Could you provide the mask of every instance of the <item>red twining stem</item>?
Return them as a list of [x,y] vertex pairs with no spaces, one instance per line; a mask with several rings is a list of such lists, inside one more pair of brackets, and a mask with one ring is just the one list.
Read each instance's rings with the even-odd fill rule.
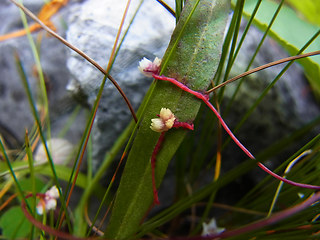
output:
[[[320,200],[320,192],[319,192],[312,195],[306,200],[292,207],[274,214],[271,217],[267,218],[263,218],[263,219],[233,230],[228,230],[221,233],[214,233],[206,236],[202,236],[190,237],[187,239],[192,240],[201,240],[222,239],[229,239],[234,236],[238,236],[242,234],[254,231],[256,231],[261,228],[270,226],[295,214],[300,212],[305,209],[310,207],[310,206]],[[295,230],[301,229],[307,225],[303,225],[305,226],[301,226],[302,228],[299,227]]]
[[198,98],[202,99],[204,101],[209,101],[209,96],[193,90],[187,87],[187,86],[173,78],[165,77],[166,76],[161,76],[154,74],[153,73],[152,77],[159,80],[169,81],[170,82],[177,86],[183,90],[190,93]]
[[222,118],[219,113],[210,102],[209,99],[208,95],[206,95],[196,91],[190,89],[186,86],[180,82],[172,78],[164,77],[165,76],[160,76],[153,74],[153,77],[159,80],[169,81],[170,82],[174,84],[183,90],[190,93],[200,99],[212,110],[219,120],[221,124],[226,131],[238,146],[252,159],[254,159],[254,157],[235,136],[229,128]]
[[175,121],[173,125],[173,128],[183,128],[191,130],[194,130],[194,125],[192,124],[186,123],[188,122],[183,122]]
[[[160,203],[158,198],[158,194],[156,184],[155,175],[156,161],[156,157],[161,148],[165,136],[165,132],[162,132],[156,144],[151,157],[151,162],[152,180],[153,194],[154,198],[154,202],[152,203],[159,205]],[[176,120],[173,125],[174,128],[183,128],[191,130],[194,130],[194,126],[195,125],[184,122],[180,122]]]
[[[221,124],[226,131],[233,140],[243,151],[249,158],[254,159],[256,158],[251,154],[249,150],[245,148],[243,144],[239,141],[228,127],[222,118],[219,113],[210,102],[209,100],[209,96],[207,94],[203,94],[201,93],[190,89],[185,85],[173,78],[166,77],[153,74],[154,78],[159,80],[168,81],[172,83],[183,90],[195,96],[200,99],[212,110],[219,120]],[[264,171],[281,181],[285,182],[288,184],[299,187],[320,190],[320,186],[305,184],[294,182],[280,176],[270,170],[265,166],[262,163],[258,162],[258,166]]]
[[156,144],[151,157],[151,162],[152,178],[153,194],[154,200],[154,204],[155,204],[159,205],[160,203],[158,198],[158,194],[156,185],[155,176],[156,158],[157,155],[160,150],[161,147],[164,140],[165,134],[165,132],[162,132]]
[[[30,222],[36,227],[42,230],[47,234],[58,237],[60,239],[80,240],[95,240],[99,238],[95,237],[93,237],[87,238],[89,237],[83,238],[77,237],[67,233],[59,231],[56,229],[52,228],[49,226],[45,225],[41,222],[39,221],[30,213],[29,212],[26,207],[26,203],[24,199],[22,199],[21,204],[22,211],[28,220]],[[36,196],[42,198],[46,196],[47,195],[43,194],[37,193]],[[27,194],[29,195],[25,196],[26,199],[31,197],[34,195],[32,194]]]

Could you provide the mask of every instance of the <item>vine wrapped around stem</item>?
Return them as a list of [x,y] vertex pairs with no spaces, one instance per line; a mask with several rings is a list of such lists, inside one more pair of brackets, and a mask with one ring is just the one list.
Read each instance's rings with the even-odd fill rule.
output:
[[[219,113],[211,103],[210,103],[208,94],[204,94],[193,90],[189,88],[188,87],[177,80],[173,78],[162,76],[160,76],[156,74],[152,74],[152,77],[158,80],[167,81],[172,83],[184,91],[185,91],[193,95],[203,101],[214,113],[227,133],[232,139],[241,149],[248,157],[254,160],[256,160],[256,159],[252,153],[240,142],[232,132],[224,121]],[[301,183],[295,182],[287,179],[273,172],[260,162],[257,162],[257,165],[265,172],[281,181],[294,186],[304,188],[312,189],[316,190],[320,190],[320,186]]]
[[156,161],[157,154],[158,154],[161,148],[163,142],[165,138],[165,132],[172,128],[183,128],[187,129],[192,130],[194,129],[194,125],[186,122],[179,122],[169,108],[162,108],[159,115],[156,115],[160,118],[156,118],[151,120],[152,122],[150,128],[154,131],[159,132],[161,133],[156,144],[152,153],[151,160],[152,181],[153,193],[154,200],[153,203],[155,205],[159,205],[160,203],[157,190],[156,183],[155,175]]

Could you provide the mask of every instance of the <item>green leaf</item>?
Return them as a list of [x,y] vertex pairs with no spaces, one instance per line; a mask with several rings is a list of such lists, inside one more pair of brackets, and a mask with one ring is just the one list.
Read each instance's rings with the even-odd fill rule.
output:
[[31,228],[31,224],[25,217],[22,211],[20,206],[16,206],[11,208],[2,215],[0,221],[0,227],[2,230],[2,235],[7,239],[12,239],[25,238],[30,232]]
[[[70,177],[71,168],[66,166],[60,165],[56,165],[55,168],[58,176],[60,180],[68,181]],[[88,186],[88,179],[86,175],[82,173],[78,173],[77,181],[76,182],[76,186],[80,187],[84,189]],[[36,172],[46,176],[52,176],[52,172],[49,166],[47,165],[45,166],[39,166],[36,168]],[[104,193],[104,189],[100,184],[96,184],[94,188],[98,194],[99,196],[103,191]]]
[[287,0],[287,3],[293,6],[293,8],[297,10],[298,11],[298,15],[300,13],[309,21],[314,24],[316,24],[320,26],[320,13],[319,15],[320,9],[320,1],[310,0],[303,0],[305,1],[297,0]]
[[[32,192],[33,188],[32,184],[33,179],[29,178],[23,178],[18,180],[20,184],[22,189],[26,192]],[[45,184],[39,178],[35,178],[34,180],[35,182],[36,192],[41,192],[45,186]]]
[[[270,36],[280,43],[291,55],[296,55],[298,51],[320,28],[305,21],[304,21],[297,16],[297,13],[287,6],[283,6],[279,14],[270,31]],[[320,95],[320,83],[319,79],[320,71],[320,56],[315,56],[311,58],[306,58],[298,61],[302,66],[309,81],[316,95]],[[254,20],[254,22],[261,30],[265,30],[277,7],[277,3],[270,0],[263,0]],[[256,0],[247,0],[244,9],[245,16],[250,17],[256,3]],[[304,51],[309,52],[320,50],[320,39],[318,38]]]
[[[150,128],[151,119],[156,117],[162,107],[170,108],[180,121],[194,121],[202,102],[193,96],[181,90],[168,82],[157,82],[151,88],[151,95],[147,95],[145,104],[141,105],[146,107],[125,167],[117,193],[111,218],[104,236],[110,239],[123,239],[132,237],[141,223],[153,200],[150,160],[154,148],[159,137],[159,133],[153,132]],[[229,1],[221,0],[214,1],[208,0],[197,1],[191,0],[186,3],[182,12],[168,48],[163,59],[161,74],[177,79],[196,91],[203,91],[207,89],[219,63],[222,43],[229,9]],[[174,129],[166,132],[164,142],[157,157],[156,170],[156,181],[159,186],[168,165],[187,132],[183,129]]]

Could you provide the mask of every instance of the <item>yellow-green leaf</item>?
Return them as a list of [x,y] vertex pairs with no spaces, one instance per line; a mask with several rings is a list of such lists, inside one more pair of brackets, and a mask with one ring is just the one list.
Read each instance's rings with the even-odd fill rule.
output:
[[[319,26],[313,25],[306,21],[305,21],[298,17],[296,12],[288,6],[283,6],[269,33],[271,37],[277,41],[292,55],[296,55],[300,48],[306,44],[311,38],[315,34],[320,30]],[[307,77],[316,95],[320,96],[320,82],[319,78],[320,74],[320,56],[309,57],[298,61],[302,66]],[[263,0],[253,22],[262,30],[266,30],[267,26],[271,19],[278,5],[276,2],[269,0]],[[244,8],[244,12],[245,16],[250,17],[257,1],[258,0],[246,0]],[[318,36],[304,52],[310,52],[320,50],[320,39]]]

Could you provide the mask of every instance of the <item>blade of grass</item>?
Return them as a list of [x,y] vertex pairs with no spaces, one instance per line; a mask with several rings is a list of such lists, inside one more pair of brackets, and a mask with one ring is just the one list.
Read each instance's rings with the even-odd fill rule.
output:
[[[105,75],[99,89],[96,100],[93,107],[91,112],[90,117],[87,123],[86,128],[82,136],[80,143],[79,149],[76,157],[76,161],[74,161],[74,163],[70,176],[68,183],[67,189],[65,195],[66,201],[66,205],[68,205],[72,193],[78,176],[80,168],[85,152],[88,142],[94,121],[98,108],[101,98],[104,86],[106,82],[107,77]],[[57,224],[57,228],[61,226],[64,216],[64,212],[60,211]],[[82,234],[79,232],[77,232],[78,235]]]
[[232,65],[237,57],[243,43],[245,39],[247,33],[250,28],[256,14],[262,1],[263,0],[258,0],[255,5],[254,9],[251,14],[247,24],[240,39],[234,54],[232,58]]
[[75,215],[78,220],[76,223],[75,227],[75,231],[77,232],[81,231],[86,228],[85,227],[83,220],[83,212],[85,208],[86,203],[88,202],[89,198],[93,191],[95,187],[99,182],[99,181],[115,158],[122,148],[135,125],[133,121],[119,137],[111,149],[106,156],[103,162],[99,168],[97,172],[93,177],[92,181],[87,185],[75,212]]
[[[28,131],[26,131],[25,138],[25,149],[27,156],[29,168],[30,174],[30,178],[32,182],[32,191],[33,197],[32,201],[33,209],[33,213],[37,212],[36,211],[36,191],[35,178],[34,167],[34,163],[32,153],[32,151],[30,147],[28,135]],[[34,238],[34,227],[32,224],[31,228],[30,239]]]
[[[15,173],[14,172],[12,167],[8,156],[4,145],[3,144],[1,137],[0,139],[0,150],[3,156],[9,170],[12,178],[14,182],[18,192],[19,196],[19,198],[23,200],[24,201],[26,200],[21,186],[20,185],[19,181]],[[29,204],[27,203],[26,205],[30,213],[34,214],[34,213],[31,208]]]
[[303,54],[289,57],[285,58],[266,64],[253,69],[245,72],[234,77],[214,87],[207,91],[207,93],[209,93],[213,92],[218,89],[228,84],[244,77],[251,74],[268,68],[274,66],[287,62],[291,62],[291,61],[299,59],[313,56],[318,55],[320,54],[320,50],[318,51],[316,51]]
[[79,115],[81,108],[81,107],[79,104],[73,111],[71,115],[68,120],[63,127],[59,132],[57,136],[59,138],[63,138],[67,133],[71,126],[75,121],[77,116]]
[[157,2],[159,2],[170,14],[174,17],[176,17],[176,13],[175,12],[168,4],[161,0],[157,0]]
[[[213,78],[212,82],[212,86],[219,84],[219,83],[222,78],[222,73],[224,69],[224,66],[227,60],[227,54],[229,53],[229,49],[232,41],[232,37],[234,34],[234,30],[236,26],[238,14],[237,15],[237,11],[236,14],[233,14],[229,25],[228,28],[223,44],[222,51],[218,68]],[[240,4],[240,1],[237,1],[237,5]]]
[[180,17],[182,9],[183,9],[184,1],[182,0],[175,0],[175,13],[176,23],[177,23]]
[[[234,11],[235,22],[233,30],[233,34],[231,46],[229,52],[229,56],[227,62],[225,71],[223,79],[223,82],[227,80],[230,72],[233,65],[233,57],[234,53],[237,43],[238,35],[240,27],[242,16],[243,9],[244,5],[244,0],[238,0]],[[223,96],[224,90],[225,89],[221,89],[221,90],[219,93],[218,99],[219,101],[220,102]]]
[[[113,65],[117,55],[120,50],[123,43],[134,20],[142,5],[144,1],[145,0],[141,0],[136,9],[134,13],[129,22],[128,26],[123,32],[121,40],[120,40],[118,45],[116,49],[113,57],[111,56],[109,60],[110,65],[110,69],[111,69]],[[137,122],[137,119],[134,118],[136,122]]]
[[[299,12],[295,11],[288,6],[284,5],[282,11],[279,13],[278,20],[274,23],[269,35],[293,56],[299,50],[315,32],[319,30],[319,26],[311,24],[304,20],[299,16]],[[320,71],[320,56],[312,59],[304,59],[298,62],[304,68],[304,72],[312,88],[314,94],[318,97],[320,88],[319,81],[317,81]],[[278,3],[272,0],[264,0],[261,5],[261,10],[257,14],[254,22],[257,27],[263,30],[265,30],[267,24],[270,20],[274,11],[277,7]],[[252,7],[256,0],[247,0],[245,5],[244,16],[248,18],[248,11],[251,11]],[[320,39],[316,39],[308,48],[308,52],[319,50],[320,44]]]
[[[320,136],[319,134],[301,148],[273,171],[277,173],[283,171],[288,164],[296,158],[303,152],[309,149],[312,149],[317,142],[319,142]],[[245,201],[252,201],[252,196],[254,199],[254,193],[258,190],[263,188],[264,185],[265,187],[272,177],[271,176],[267,176],[261,181],[248,193],[246,195],[240,202],[239,200],[238,206],[239,206],[243,205]],[[287,146],[291,142],[288,142],[288,138],[283,138],[285,139],[280,140],[276,145],[271,148],[274,149],[279,147],[277,146],[283,146],[285,142]],[[263,152],[257,159],[258,159],[263,162],[263,159],[267,159],[267,157],[263,156]],[[298,137],[300,136],[299,131],[298,133],[293,137]],[[317,122],[319,125],[319,122],[320,118],[319,117]],[[290,135],[289,140],[291,137]]]
[[[244,115],[238,123],[233,131],[233,133],[236,133],[245,122],[247,119],[260,103],[267,94],[269,91],[276,83],[286,71],[294,62],[296,60],[291,60],[280,72],[272,81],[263,91],[256,101],[255,101],[249,109]],[[312,37],[300,50],[297,54],[298,55],[302,53],[320,34],[320,29],[319,31],[315,33]],[[231,139],[229,137],[227,141],[226,139],[224,146],[225,146],[229,143]]]
[[46,124],[47,132],[46,130],[47,138],[50,139],[51,137],[50,123],[49,106],[48,99],[45,81],[40,59],[39,53],[35,43],[32,37],[27,20],[25,13],[20,9],[19,9],[22,21],[23,24],[26,31],[28,40],[29,40],[29,44],[31,48],[35,62],[37,70],[37,74],[39,78],[40,82],[41,101],[42,101],[44,106],[45,112],[44,114],[46,119]]
[[58,189],[59,193],[59,198],[61,202],[62,206],[62,208],[66,213],[69,230],[71,230],[71,225],[69,216],[66,205],[65,204],[64,197],[62,193],[58,178],[56,173],[54,163],[45,138],[42,126],[37,109],[36,104],[33,98],[27,76],[24,71],[22,63],[17,53],[15,55],[18,71],[22,80],[23,85],[25,89],[31,109],[34,118],[37,126],[41,141],[44,146],[48,161],[49,164],[53,175],[53,178],[54,182]]
[[[260,41],[253,55],[250,60],[245,72],[249,70],[261,47],[270,30],[280,11],[284,2],[284,0],[281,0],[281,1],[272,17],[272,18],[269,23],[267,28],[264,32],[263,36]],[[232,96],[226,108],[226,114],[227,114],[234,100],[242,85],[243,81],[243,79],[238,83],[237,87],[232,95]]]
[[[288,174],[293,166],[305,156],[311,153],[313,151],[311,150],[307,150],[303,152],[293,160],[289,163],[284,172],[284,178]],[[279,195],[283,185],[283,182],[279,182],[279,184],[276,191],[275,195],[272,201],[272,203],[269,210],[267,217],[270,217],[274,208]]]
[[[220,176],[221,164],[221,158],[222,138],[222,127],[220,121],[218,121],[217,124],[217,138],[218,136],[217,143],[217,148],[216,161],[214,177],[212,181],[214,182],[218,180]],[[203,224],[209,215],[211,210],[213,206],[214,201],[218,191],[218,188],[217,190],[212,192],[208,200],[205,208],[201,216],[201,218],[199,222],[192,232],[192,235],[194,235],[200,231],[203,226]],[[215,99],[215,101],[217,105],[217,111],[220,112],[219,105],[217,99]]]
[[18,192],[18,195],[22,203],[24,203],[27,209],[27,210],[31,216],[34,216],[35,213],[30,206],[30,205],[26,200],[26,198],[23,192],[22,188],[16,175],[12,167],[8,156],[6,152],[5,147],[3,144],[1,137],[0,138],[0,151],[2,154],[10,172],[12,178],[14,182]]
[[232,230],[225,231],[220,234],[214,234],[207,236],[190,238],[188,239],[193,240],[220,238],[228,238],[234,236],[238,236],[242,234],[256,230],[262,228],[266,226],[269,226],[289,217],[309,207],[320,199],[320,192],[318,192],[309,197],[308,199],[301,203],[293,207],[277,213],[266,219],[260,220],[240,228]]
[[[82,142],[83,146],[81,151],[80,158],[76,161],[77,165],[76,171],[74,177],[73,176],[73,172],[72,173],[70,179],[71,182],[72,176],[73,178],[72,183],[70,189],[68,187],[66,205],[68,206],[71,197],[72,191],[73,191],[80,168],[88,141],[89,139],[93,124],[98,108],[101,98],[106,81],[113,64],[114,60],[116,56],[115,54],[117,49],[117,45],[119,40],[123,25],[128,11],[131,0],[128,0],[121,21],[118,31],[117,35],[116,35],[114,44],[112,49],[111,54],[106,71],[105,77],[103,79],[92,110],[91,114],[91,118],[87,126],[86,133],[84,134],[85,138],[83,138],[84,142]],[[59,230],[61,226],[63,218],[64,218],[64,214],[62,211],[62,213],[58,227]],[[76,166],[75,164],[74,167]]]

